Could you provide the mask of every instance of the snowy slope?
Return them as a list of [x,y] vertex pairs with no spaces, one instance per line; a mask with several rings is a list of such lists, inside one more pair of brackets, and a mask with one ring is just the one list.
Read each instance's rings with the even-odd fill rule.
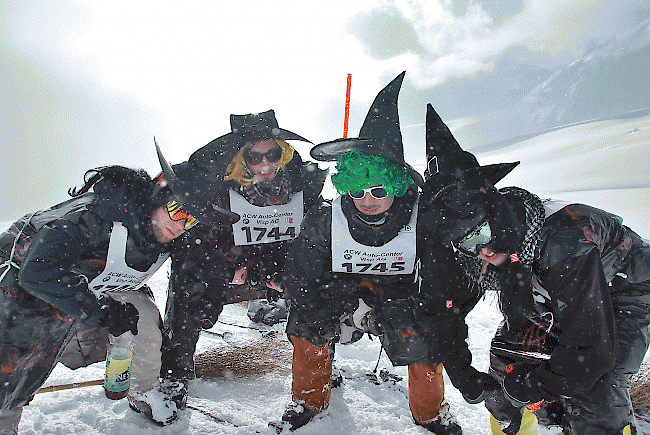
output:
[[[646,218],[650,203],[650,168],[649,153],[650,117],[631,120],[594,123],[552,132],[499,150],[477,155],[481,163],[522,160],[522,164],[499,184],[521,186],[541,195],[587,203],[618,214],[644,238],[650,239],[650,219]],[[223,378],[211,381],[197,380],[191,384],[191,403],[205,408],[237,425],[219,423],[196,411],[185,411],[179,422],[163,428],[152,425],[141,416],[129,410],[126,401],[111,401],[105,398],[101,386],[41,394],[25,409],[20,428],[20,435],[49,434],[110,434],[137,433],[141,435],[190,434],[232,434],[267,433],[266,421],[279,418],[290,397],[290,366],[269,373],[241,378]],[[343,387],[334,390],[328,415],[300,430],[295,434],[424,434],[428,432],[413,425],[405,396],[406,380],[399,383],[400,389],[374,385],[361,378],[376,365],[379,352],[378,340],[363,339],[355,345],[337,347],[337,365],[345,370],[347,379]],[[474,356],[474,366],[482,371],[488,366],[487,352],[490,339],[501,318],[489,296],[469,315],[470,343]],[[482,405],[468,405],[447,381],[447,398],[466,435],[487,434],[487,413]],[[251,345],[263,340],[259,332],[218,323],[213,330],[217,332],[231,331],[226,340],[205,334],[199,342],[199,351],[216,347],[231,348]],[[48,381],[48,385],[102,378],[103,363],[72,372],[59,364]],[[160,308],[164,307],[167,269],[163,268],[150,281]],[[242,305],[231,305],[225,308],[221,321],[250,325]],[[393,368],[383,354],[378,365],[406,378],[406,368]],[[281,346],[287,338],[281,333],[272,346]],[[650,434],[650,427],[644,427],[644,433]],[[542,431],[550,435],[558,431]],[[7,221],[0,229],[8,227]]]
[[[470,146],[480,146],[495,141],[510,139],[519,135],[528,134],[580,122],[603,119],[649,107],[650,89],[647,85],[647,74],[640,73],[650,68],[650,18],[606,40],[592,41],[583,54],[571,63],[553,71],[550,75],[531,66],[523,65],[514,59],[497,71],[515,69],[520,72],[510,80],[507,74],[499,87],[495,86],[482,93],[484,98],[488,95],[492,100],[501,102],[501,107],[496,107],[479,115],[468,114],[467,123],[458,129],[457,136]],[[516,103],[508,105],[502,95],[528,88],[520,85],[514,90],[504,89],[504,84],[525,81],[535,83],[539,75],[543,78],[527,94],[515,99]],[[462,96],[470,102],[476,93],[471,86]],[[440,95],[441,107],[445,108],[444,92]],[[432,98],[435,107],[437,98]]]

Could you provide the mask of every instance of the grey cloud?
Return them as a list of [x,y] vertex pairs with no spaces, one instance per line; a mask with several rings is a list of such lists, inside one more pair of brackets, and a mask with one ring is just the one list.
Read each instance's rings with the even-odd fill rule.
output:
[[526,1],[522,0],[510,0],[506,1],[500,0],[482,0],[478,2],[470,0],[452,0],[452,10],[454,15],[458,17],[465,15],[470,5],[478,3],[482,8],[492,19],[495,26],[499,26],[516,16],[525,9]]
[[407,21],[397,9],[390,7],[383,10],[376,9],[371,12],[358,15],[351,19],[348,25],[349,31],[361,41],[370,55],[378,59],[387,59],[407,52],[411,52],[421,55],[425,55],[426,51],[419,42],[417,33],[412,24]]

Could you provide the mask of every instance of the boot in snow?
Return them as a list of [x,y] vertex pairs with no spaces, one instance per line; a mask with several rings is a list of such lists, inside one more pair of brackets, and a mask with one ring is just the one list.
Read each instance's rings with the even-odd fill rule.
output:
[[425,428],[436,435],[462,435],[463,432],[455,417],[453,415],[449,410],[449,405],[445,403],[441,408],[436,418],[426,423],[420,423],[416,421],[417,424]]
[[319,413],[304,406],[304,401],[300,400],[301,401],[292,401],[287,407],[283,414],[280,422],[270,422],[268,427],[274,428],[279,435],[286,428],[292,431],[305,425],[318,416],[319,417],[325,415],[325,411]]
[[161,391],[167,398],[175,403],[178,410],[181,410],[185,408],[187,400],[187,385],[186,381],[167,378],[169,379],[163,379],[159,387]]
[[287,320],[288,311],[285,299],[279,299],[276,301],[269,301],[265,299],[260,299],[258,300],[249,301],[247,315],[251,321],[258,323],[262,323],[270,326]]
[[158,388],[154,388],[144,393],[128,394],[128,402],[131,409],[139,413],[143,414],[155,423],[162,426],[168,425],[178,419],[177,404],[168,397]]

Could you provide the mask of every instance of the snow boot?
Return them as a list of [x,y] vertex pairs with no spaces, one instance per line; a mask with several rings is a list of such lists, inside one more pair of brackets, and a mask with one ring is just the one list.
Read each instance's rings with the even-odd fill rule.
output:
[[161,426],[167,425],[178,419],[178,413],[176,403],[168,397],[158,388],[154,388],[144,393],[128,394],[128,402],[131,409],[139,413],[143,414],[155,423]]
[[264,299],[257,300],[249,301],[247,315],[251,321],[258,323],[262,323],[270,326],[287,320],[288,311],[285,299],[279,299],[276,301],[268,301]]
[[181,410],[185,408],[187,401],[187,382],[175,379],[167,379],[163,379],[160,385],[160,390],[167,398],[175,403],[178,410]]
[[462,429],[453,415],[449,410],[449,405],[446,404],[441,407],[437,417],[434,419],[426,423],[420,423],[416,421],[416,424],[425,428],[436,435],[462,435],[463,433]]
[[287,428],[292,431],[305,425],[317,417],[325,415],[326,411],[318,412],[304,406],[304,401],[292,401],[287,407],[283,414],[280,422],[270,422],[269,427],[273,428],[279,434]]

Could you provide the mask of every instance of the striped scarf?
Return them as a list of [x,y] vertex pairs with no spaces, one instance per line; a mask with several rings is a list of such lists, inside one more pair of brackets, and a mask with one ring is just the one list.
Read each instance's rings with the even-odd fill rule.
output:
[[285,204],[289,202],[290,184],[290,180],[285,171],[281,169],[271,183],[262,186],[258,183],[252,183],[247,186],[241,186],[240,190],[245,198],[252,204],[258,206],[265,206]]
[[[545,212],[541,201],[539,197],[523,189],[515,187],[507,187],[499,190],[499,192],[505,195],[512,195],[521,199],[525,208],[527,229],[520,250],[517,254],[519,260],[526,269],[532,274],[532,269],[533,261],[539,257],[539,243],[541,239],[541,232],[545,219]],[[471,287],[478,286],[481,293],[500,290],[500,284],[497,276],[498,270],[494,268],[490,268],[484,269],[483,262],[479,258],[463,255],[457,252],[457,260],[461,265],[463,272]]]

